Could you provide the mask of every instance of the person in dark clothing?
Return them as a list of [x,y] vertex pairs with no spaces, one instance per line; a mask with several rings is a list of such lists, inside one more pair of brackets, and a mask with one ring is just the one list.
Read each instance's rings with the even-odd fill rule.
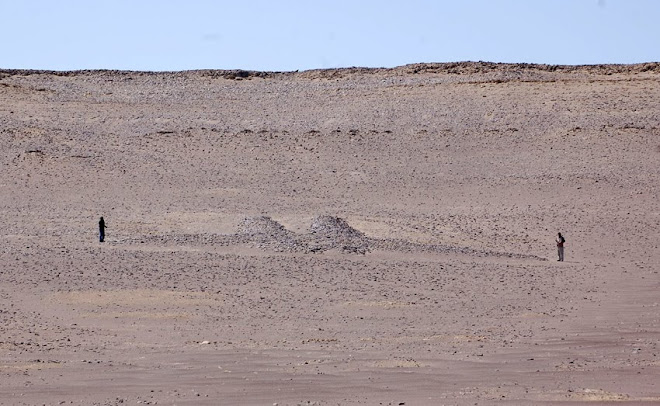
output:
[[99,234],[100,242],[104,242],[105,234],[105,230],[106,226],[103,217],[101,217],[99,223]]
[[558,233],[556,240],[558,251],[558,261],[563,262],[564,260],[564,246],[565,240],[561,233]]

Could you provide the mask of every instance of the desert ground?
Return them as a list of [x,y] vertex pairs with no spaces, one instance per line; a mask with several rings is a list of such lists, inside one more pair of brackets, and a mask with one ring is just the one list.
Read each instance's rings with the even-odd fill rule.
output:
[[[109,71],[60,72],[0,70],[0,405],[430,405],[660,403],[660,64],[583,66],[465,63],[411,65],[390,69],[357,68],[294,72],[198,71],[164,73]],[[556,233],[566,236],[566,261],[557,262]],[[105,217],[106,241],[98,242],[98,220]]]

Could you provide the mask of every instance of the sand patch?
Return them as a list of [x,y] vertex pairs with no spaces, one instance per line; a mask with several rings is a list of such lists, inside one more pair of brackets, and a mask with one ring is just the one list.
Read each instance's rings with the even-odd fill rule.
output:
[[601,402],[606,401],[626,401],[630,400],[630,396],[626,394],[622,394],[610,392],[598,389],[583,389],[583,390],[572,393],[569,397],[574,400],[585,401]]
[[344,303],[344,306],[349,307],[373,307],[377,308],[390,309],[404,307],[413,306],[413,304],[409,302],[395,301],[349,301]]
[[551,393],[543,393],[539,394],[541,399],[552,401],[563,399],[567,399],[571,402],[656,402],[660,401],[660,397],[636,396],[632,396],[628,394],[612,392],[601,389],[582,388],[570,391],[566,394],[563,392],[555,391]]
[[168,233],[175,232],[187,233],[230,234],[234,232],[236,225],[240,220],[241,215],[229,215],[221,213],[211,212],[192,212],[174,211],[166,214],[156,222],[159,231]]
[[196,317],[189,313],[173,312],[157,312],[135,311],[127,311],[123,312],[86,312],[81,315],[84,318],[96,318],[119,319],[149,319],[177,320],[194,318]]
[[423,365],[413,359],[389,359],[387,360],[383,360],[375,361],[372,365],[376,368],[419,368],[423,366]]
[[527,319],[540,318],[546,317],[550,317],[547,314],[535,312],[524,312],[520,314],[516,317]]
[[0,364],[0,370],[37,370],[48,369],[59,368],[63,367],[62,363],[56,361],[36,360],[29,362],[24,362],[12,364]]
[[370,218],[350,217],[348,220],[355,229],[360,230],[366,237],[384,239],[392,238],[397,235],[398,230],[385,222]]
[[452,342],[457,342],[461,343],[468,342],[468,343],[473,342],[482,342],[487,340],[487,336],[475,335],[456,335],[452,337]]
[[298,234],[304,234],[309,231],[309,227],[312,221],[313,216],[309,216],[298,214],[289,214],[283,215],[273,215],[272,218],[277,221],[288,230]]
[[405,344],[429,342],[447,343],[456,344],[462,343],[483,342],[488,341],[489,337],[482,336],[458,335],[446,334],[434,334],[436,335],[420,336],[395,336],[377,337],[373,336],[365,337],[361,337],[359,340],[363,342],[379,342],[386,343]]
[[216,295],[198,292],[176,292],[163,290],[149,289],[133,289],[131,290],[101,291],[96,290],[86,291],[60,292],[51,296],[51,301],[71,305],[115,306],[126,307],[139,306],[137,307],[154,306],[179,306],[186,307],[204,305],[216,304],[218,299]]
[[351,226],[363,233],[366,237],[381,239],[400,239],[423,244],[438,243],[437,238],[435,238],[428,233],[422,230],[400,226],[396,226],[385,221],[372,218],[349,217]]
[[454,224],[435,225],[433,229],[424,228],[415,225],[397,224],[390,220],[373,218],[357,217],[349,217],[350,224],[365,235],[370,238],[386,240],[390,239],[406,241],[416,244],[444,244],[452,246],[462,246],[474,248],[481,248],[481,244],[474,235],[470,235],[465,231],[457,229]]

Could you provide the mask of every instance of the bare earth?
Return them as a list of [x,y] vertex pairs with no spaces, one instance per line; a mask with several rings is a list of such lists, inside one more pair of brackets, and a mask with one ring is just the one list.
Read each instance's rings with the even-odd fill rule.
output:
[[[660,64],[571,67],[459,63],[407,66],[394,69],[350,69],[288,73],[205,71],[173,73],[0,71],[0,403],[8,405],[121,405],[129,404],[202,405],[352,405],[595,404],[615,401],[641,405],[660,402]],[[557,262],[554,239],[558,230],[566,236],[566,262]],[[106,243],[98,243],[97,222],[102,215],[108,225]]]

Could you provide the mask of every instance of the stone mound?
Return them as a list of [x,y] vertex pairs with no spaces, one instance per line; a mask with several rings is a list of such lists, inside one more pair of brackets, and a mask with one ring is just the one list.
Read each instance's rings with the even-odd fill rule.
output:
[[240,224],[238,230],[238,235],[242,237],[248,242],[256,244],[259,248],[270,249],[277,251],[304,251],[305,247],[298,239],[295,233],[288,230],[280,223],[267,216],[259,216],[246,218]]
[[248,217],[243,219],[239,226],[239,233],[249,235],[272,234],[285,233],[288,231],[280,223],[267,216],[258,216],[256,217]]
[[340,249],[345,252],[358,253],[365,254],[369,249],[369,239],[361,232],[353,228],[342,218],[327,215],[323,215],[313,219],[310,230],[313,240],[311,251],[323,251],[331,249]]
[[364,234],[350,226],[344,219],[337,217],[325,215],[314,218],[310,227],[310,233],[329,238],[354,239],[352,238],[365,238]]

